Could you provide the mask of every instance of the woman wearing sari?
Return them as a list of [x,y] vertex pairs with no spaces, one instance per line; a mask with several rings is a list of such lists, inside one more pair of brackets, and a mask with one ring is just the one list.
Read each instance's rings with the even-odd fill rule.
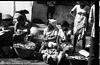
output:
[[73,44],[74,49],[73,52],[76,52],[76,47],[77,41],[82,40],[82,49],[85,49],[86,40],[85,36],[87,23],[87,15],[89,12],[89,6],[88,6],[83,2],[85,1],[80,1],[76,2],[79,3],[73,7],[70,13],[71,13],[72,17],[74,15],[72,14],[76,9],[76,15],[74,21],[74,26],[73,30],[74,38],[74,46]]

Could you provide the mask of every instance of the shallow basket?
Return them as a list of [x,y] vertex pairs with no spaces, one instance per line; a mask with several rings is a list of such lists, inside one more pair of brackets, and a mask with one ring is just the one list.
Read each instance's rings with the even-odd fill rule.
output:
[[88,63],[88,61],[84,60],[82,60],[70,59],[70,64],[73,65],[87,65]]
[[20,48],[14,48],[15,51],[20,58],[28,58],[26,59],[34,57],[34,50],[30,49]]

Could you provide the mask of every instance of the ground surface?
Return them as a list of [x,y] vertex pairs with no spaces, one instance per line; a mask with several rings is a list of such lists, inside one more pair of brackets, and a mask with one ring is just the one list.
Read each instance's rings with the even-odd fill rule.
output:
[[7,58],[6,59],[4,58],[2,59],[0,59],[0,65],[48,65],[44,63],[45,62],[34,60],[26,60],[18,58],[9,58],[11,59]]
[[[49,65],[45,63],[43,61],[31,60],[27,60],[19,58],[1,58],[0,61],[0,65]],[[86,45],[90,43],[90,37],[86,37]],[[79,47],[78,48],[81,46],[81,40],[78,44]],[[73,37],[72,36],[72,38],[73,38]]]

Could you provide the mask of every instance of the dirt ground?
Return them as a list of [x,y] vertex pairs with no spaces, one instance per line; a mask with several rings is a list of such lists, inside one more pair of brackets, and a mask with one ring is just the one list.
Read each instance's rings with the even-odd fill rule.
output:
[[[1,58],[0,61],[0,65],[49,65],[45,63],[43,61],[33,60],[27,60],[19,58]],[[86,45],[90,43],[90,37],[86,37]],[[81,47],[81,42],[82,41],[78,42],[77,46],[80,46],[77,48]],[[72,38],[73,40],[73,35]]]
[[33,60],[26,60],[19,58],[4,58],[0,59],[0,65],[47,65],[49,64],[45,64],[43,61]]

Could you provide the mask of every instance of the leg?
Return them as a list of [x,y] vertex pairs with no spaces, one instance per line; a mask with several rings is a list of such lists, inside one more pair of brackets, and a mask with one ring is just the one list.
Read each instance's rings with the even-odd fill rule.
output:
[[46,41],[45,43],[44,41],[42,45],[40,48],[39,52],[40,54],[42,50],[45,49],[46,49],[47,45]]
[[91,40],[90,53],[89,60],[88,61],[88,65],[94,65],[98,63],[98,58],[97,60],[98,56],[96,52],[98,51],[96,51],[96,47],[95,38],[92,37]]
[[51,13],[50,8],[50,6],[48,6],[47,13],[47,19],[50,19],[51,14],[49,13]]
[[57,64],[59,64],[63,55],[63,51],[60,51],[59,55],[57,56],[58,62],[57,60]]
[[41,57],[43,57],[43,61],[46,63],[48,63],[47,60],[47,55],[45,54]]
[[49,11],[47,9],[47,19],[49,19]]
[[85,49],[86,41],[86,35],[84,35],[82,39],[82,49]]
[[79,36],[75,34],[74,37],[73,49],[73,52],[77,51],[76,50],[76,46],[78,37]]
[[53,16],[55,12],[55,6],[52,6],[51,9],[51,16],[52,20],[54,17]]
[[41,52],[45,47],[45,45],[42,45],[39,51],[40,54]]

